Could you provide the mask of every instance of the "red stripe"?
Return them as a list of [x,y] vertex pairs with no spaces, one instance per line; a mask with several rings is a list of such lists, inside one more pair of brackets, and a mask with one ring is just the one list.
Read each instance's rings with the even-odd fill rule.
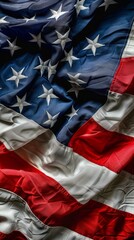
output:
[[129,162],[124,169],[126,171],[134,175],[134,159],[131,159],[133,160]]
[[9,234],[0,233],[0,240],[27,240],[27,238],[21,233],[17,231],[15,231]]
[[0,169],[12,169],[19,170],[23,169],[24,171],[29,172],[31,171],[36,173],[40,173],[42,174],[39,170],[35,168],[28,164],[23,160],[16,154],[12,151],[8,151],[2,143],[0,143]]
[[69,146],[77,153],[81,155],[87,159],[99,165],[105,166],[106,167],[113,171],[118,173],[119,172],[133,160],[134,152],[134,138],[127,136],[114,132],[110,132],[104,129],[96,122],[92,118],[87,122],[80,128],[78,130],[73,136],[69,143]]
[[95,240],[105,239],[108,240],[116,239],[119,240],[125,240],[129,238],[127,237],[134,237],[134,216],[126,215],[122,212],[111,208],[100,203],[93,201],[89,201],[82,209],[75,214],[76,215],[71,216],[71,223],[69,217],[67,227],[71,228],[72,222],[74,222],[75,230],[77,231],[81,230],[85,228],[85,232],[87,236],[90,231],[91,237]]
[[[119,240],[121,235],[124,239],[134,236],[134,228],[133,230],[134,217],[133,215],[125,212],[120,211],[104,205],[95,201],[89,201],[87,204],[83,205],[77,202],[73,197],[69,195],[67,191],[55,181],[46,175],[35,169],[27,163],[24,163],[22,159],[17,156],[13,153],[4,150],[2,145],[1,160],[2,169],[0,173],[0,187],[14,192],[23,198],[29,205],[35,215],[47,225],[56,226],[64,226],[69,228],[81,234],[94,239],[98,239],[102,237],[107,236],[110,240],[110,236],[114,236]],[[13,166],[11,169],[7,163],[10,159],[15,169],[16,160],[19,162],[19,168],[13,170]],[[27,168],[30,171],[26,171]]]
[[111,86],[110,90],[116,92],[123,94],[124,93],[134,94],[134,57],[130,57],[132,58],[122,58],[113,80]]

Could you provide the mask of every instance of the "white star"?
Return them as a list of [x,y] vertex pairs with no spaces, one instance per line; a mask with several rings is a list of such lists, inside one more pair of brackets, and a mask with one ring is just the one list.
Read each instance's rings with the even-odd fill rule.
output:
[[36,42],[40,48],[41,46],[41,44],[46,42],[42,40],[41,36],[41,32],[37,35],[35,35],[30,33],[30,35],[31,35],[33,39],[29,41],[32,42]]
[[73,50],[72,48],[68,54],[65,50],[65,58],[61,61],[68,61],[68,62],[70,66],[71,68],[74,60],[78,60],[80,59],[74,56],[73,55]]
[[8,47],[4,47],[3,49],[11,50],[10,51],[11,56],[13,56],[14,52],[17,50],[22,49],[16,45],[16,39],[12,42],[11,43],[8,39],[7,41],[9,45]]
[[68,12],[66,11],[62,11],[62,3],[57,11],[56,11],[52,9],[50,9],[52,13],[52,16],[47,19],[55,18],[56,20],[57,21],[59,17]]
[[68,38],[69,32],[71,30],[69,30],[63,35],[57,31],[56,31],[58,39],[54,42],[52,43],[55,44],[61,44],[62,49],[64,49],[66,43],[72,40]]
[[26,22],[27,24],[27,22],[37,20],[35,19],[36,15],[34,15],[34,16],[30,18],[24,17],[24,19]]
[[85,10],[89,8],[84,6],[83,7],[85,0],[78,0],[76,4],[74,5],[76,9],[77,15],[78,15],[81,10]]
[[22,73],[24,70],[24,68],[22,69],[18,72],[16,71],[11,67],[13,75],[13,76],[7,79],[7,80],[11,80],[15,81],[17,88],[19,84],[19,82],[20,80],[28,77],[24,75],[22,75]]
[[54,94],[53,93],[53,89],[52,88],[48,90],[47,87],[46,89],[44,85],[42,85],[44,93],[41,95],[37,97],[40,98],[46,98],[47,104],[49,106],[51,98],[59,98]]
[[9,22],[5,20],[6,16],[5,16],[1,18],[0,19],[0,24],[2,24],[9,23]]
[[72,87],[69,91],[68,89],[68,92],[74,92],[76,96],[77,99],[80,89],[81,90],[82,90],[84,89],[80,87],[80,86],[76,84],[72,84],[71,83]]
[[79,86],[81,86],[78,84],[84,84],[85,82],[83,80],[79,79],[80,73],[78,73],[74,75],[72,75],[68,73],[67,75],[69,76],[70,80],[69,81],[71,84],[75,84]]
[[18,107],[21,114],[21,112],[22,112],[24,107],[27,106],[32,105],[30,104],[25,101],[26,99],[26,93],[22,98],[22,99],[17,96],[16,95],[17,101],[18,102],[10,107]]
[[118,3],[113,0],[104,0],[104,3],[100,5],[100,7],[105,6],[105,12],[109,6],[109,5],[113,4],[117,4]]
[[47,68],[47,64],[49,60],[48,60],[44,62],[43,62],[41,58],[39,57],[40,64],[33,69],[37,69],[38,70],[39,68],[41,75],[42,76],[44,72]]
[[96,52],[96,49],[101,47],[105,45],[103,44],[98,43],[99,35],[93,40],[92,40],[88,38],[86,38],[89,44],[87,44],[89,45],[82,50],[87,50],[91,49],[94,56],[95,56]]
[[72,112],[71,113],[66,115],[67,116],[70,118],[69,120],[75,116],[79,114],[76,113],[80,110],[78,108],[76,111],[72,105]]
[[80,90],[83,90],[83,88],[81,88],[79,84],[84,84],[85,82],[83,80],[79,79],[80,73],[78,73],[74,75],[68,74],[66,75],[68,75],[70,80],[68,81],[71,83],[72,87],[69,91],[68,89],[68,92],[75,92],[76,97],[78,97],[78,94]]
[[58,117],[59,113],[55,115],[52,116],[48,111],[46,111],[48,118],[48,120],[43,123],[43,124],[47,125],[45,124],[50,125],[50,128],[52,128],[56,122]]
[[52,75],[56,73],[56,68],[58,64],[56,64],[52,66],[51,63],[52,62],[49,62],[48,69],[48,80],[51,76]]

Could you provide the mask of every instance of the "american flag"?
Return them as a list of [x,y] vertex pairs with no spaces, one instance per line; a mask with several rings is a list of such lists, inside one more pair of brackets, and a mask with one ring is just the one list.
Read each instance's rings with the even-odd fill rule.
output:
[[126,240],[134,239],[134,121],[134,0],[128,0],[8,0],[0,0],[0,54],[1,58],[0,71],[0,215],[0,240],[26,240],[92,240]]

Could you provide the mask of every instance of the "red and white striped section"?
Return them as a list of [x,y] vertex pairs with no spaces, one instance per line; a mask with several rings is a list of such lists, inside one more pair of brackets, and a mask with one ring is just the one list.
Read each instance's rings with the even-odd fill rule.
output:
[[82,240],[90,240],[89,238],[82,236],[79,234],[64,227],[51,227],[46,225],[37,218],[32,212],[25,200],[20,197],[13,192],[1,188],[0,191],[0,232],[4,233],[5,234],[9,234],[15,231],[18,231],[22,233],[27,239],[36,240],[46,240],[50,239],[57,240],[69,239],[71,240],[75,239]]
[[[110,206],[119,209],[129,212],[134,214],[134,204],[132,200],[134,192],[133,179],[134,179],[132,174],[126,173],[121,172],[119,175],[104,166],[100,166],[89,161],[77,154],[72,152],[70,148],[64,146],[57,141],[54,136],[43,133],[42,135],[23,147],[15,151],[22,158],[28,162],[35,166],[41,171],[54,179],[58,182],[78,201],[83,204],[84,204],[93,198]],[[131,201],[129,203],[128,197]],[[109,192],[110,194],[110,199],[109,196]]]
[[[57,141],[55,137],[52,133],[48,131],[47,134],[43,134],[23,147],[15,151],[19,156],[36,167],[48,176],[52,177],[58,182],[78,201],[84,204],[94,197],[94,196],[98,194],[101,189],[103,189],[117,177],[117,174],[111,171],[104,167],[101,167],[85,159],[81,156],[77,154],[72,152],[72,149],[63,145]],[[107,179],[107,181],[104,180]]]
[[[132,213],[134,213],[133,194],[133,175],[128,173],[123,173],[118,174],[110,170],[104,166],[100,166],[90,161],[75,153],[73,153],[71,148],[65,146],[58,142],[52,132],[48,130],[38,137],[22,147],[15,150],[16,153],[22,157],[17,156],[14,152],[6,150],[2,144],[1,147],[1,159],[0,166],[2,170],[0,176],[0,186],[21,196],[29,205],[34,214],[45,224],[49,226],[63,226],[72,231],[88,238],[96,239],[104,235],[98,235],[105,232],[101,229],[105,226],[100,227],[100,223],[105,221],[105,217],[108,218],[111,226],[107,231],[112,235],[117,236],[129,236],[133,236],[134,232],[131,228],[132,221],[134,220]],[[122,230],[114,229],[116,227],[111,223],[120,221],[120,217],[127,223]],[[129,235],[126,228],[130,225]],[[17,147],[17,137],[14,141]],[[79,236],[75,239],[80,239]],[[23,161],[22,158],[28,162]],[[31,166],[33,165],[37,168]]]
[[[33,213],[41,222],[45,224],[44,228],[51,226],[50,230],[53,234],[53,229],[56,229],[55,235],[58,237],[60,233],[64,233],[63,234],[61,239],[67,239],[72,236],[77,240],[84,239],[88,239],[92,238],[96,240],[100,239],[105,236],[109,239],[113,237],[117,238],[121,240],[126,239],[134,235],[133,223],[134,218],[132,214],[123,211],[117,210],[106,205],[100,203],[96,201],[92,200],[85,204],[78,203],[64,188],[53,179],[40,172],[39,170],[33,167],[19,157],[13,152],[9,152],[1,145],[1,156],[0,169],[1,167],[0,176],[0,187],[5,189],[8,191],[13,192],[21,198],[24,199],[27,204],[25,206],[26,210],[28,205]],[[126,224],[122,224],[122,228],[118,227],[120,221]],[[31,219],[31,224],[35,223]],[[31,237],[27,239],[33,239],[32,235]],[[49,239],[55,239],[54,237]],[[29,219],[28,216],[25,217]],[[10,161],[12,158],[12,162]],[[30,218],[32,218],[31,214]],[[55,227],[60,226],[62,227]]]

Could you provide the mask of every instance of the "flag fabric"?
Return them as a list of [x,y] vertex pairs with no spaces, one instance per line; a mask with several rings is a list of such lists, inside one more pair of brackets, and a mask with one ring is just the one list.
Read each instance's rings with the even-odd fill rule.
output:
[[134,0],[40,0],[36,1],[26,0],[2,0],[0,4],[0,54],[1,58],[0,71],[0,215],[0,240],[10,240],[14,239],[23,240],[92,240],[127,240],[134,239],[134,25],[133,21],[134,15]]

